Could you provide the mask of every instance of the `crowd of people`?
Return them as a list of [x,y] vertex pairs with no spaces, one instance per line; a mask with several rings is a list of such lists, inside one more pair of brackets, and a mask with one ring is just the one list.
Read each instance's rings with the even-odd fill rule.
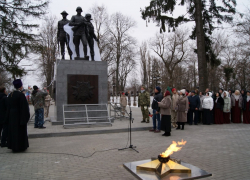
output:
[[[184,130],[185,124],[194,125],[198,125],[199,122],[205,125],[218,124],[241,123],[250,124],[250,91],[241,90],[241,92],[238,90],[233,91],[231,90],[226,91],[221,88],[217,93],[213,93],[207,88],[205,92],[201,92],[197,89],[191,92],[185,89],[177,91],[176,87],[170,90],[172,91],[166,90],[163,94],[161,88],[157,86],[154,91],[154,97],[151,106],[153,113],[152,119],[153,121],[153,128],[148,131],[158,133],[164,131],[163,136],[171,136],[171,127],[178,129]],[[150,113],[148,109],[150,105],[150,94],[146,91],[144,86],[142,85],[138,100],[138,106],[141,107],[142,115],[142,123],[150,123]]]
[[[23,82],[19,79],[15,79],[13,83],[15,90],[7,95],[6,88],[4,87],[0,87],[0,129],[1,143],[1,147],[7,147],[14,152],[18,152],[25,151],[29,146],[27,130],[27,124],[30,119],[30,112],[29,105],[24,93],[23,89]],[[32,90],[31,100],[34,107],[35,113],[35,121],[34,126],[35,128],[44,129],[44,114],[47,115],[49,111],[46,105],[45,100],[46,96],[48,99],[48,93],[45,87],[43,92],[37,86],[33,86],[33,92]],[[47,111],[44,113],[44,109]]]

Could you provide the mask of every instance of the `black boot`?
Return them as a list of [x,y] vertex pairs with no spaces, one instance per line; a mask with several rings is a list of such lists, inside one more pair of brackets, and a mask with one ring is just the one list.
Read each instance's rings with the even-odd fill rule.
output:
[[180,122],[177,122],[178,128],[177,126],[176,130],[180,129]]
[[186,123],[182,122],[182,129],[180,130],[184,130],[184,126],[185,124]]
[[63,54],[62,56],[62,60],[65,60],[65,56]]
[[93,54],[92,56],[91,54],[91,60],[94,61],[95,61],[94,58]]
[[165,132],[165,133],[161,135],[163,136],[171,136],[171,133],[169,132]]

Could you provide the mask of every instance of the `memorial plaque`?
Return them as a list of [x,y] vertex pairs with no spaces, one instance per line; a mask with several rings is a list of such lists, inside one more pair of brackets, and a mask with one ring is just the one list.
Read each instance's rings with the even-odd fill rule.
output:
[[67,103],[70,104],[98,104],[98,75],[72,75],[68,74],[67,77]]

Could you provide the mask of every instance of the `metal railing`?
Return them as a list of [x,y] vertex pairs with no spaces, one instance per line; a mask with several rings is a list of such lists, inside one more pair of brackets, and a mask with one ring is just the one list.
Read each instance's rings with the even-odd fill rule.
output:
[[[110,110],[109,108],[110,116],[111,117],[114,119],[118,119],[118,117],[121,121],[122,118],[127,118],[127,119],[129,118],[129,114],[126,109],[124,110],[126,111],[122,112],[122,108],[120,104],[121,103],[111,103],[113,102],[109,103],[110,105]],[[125,114],[122,114],[123,113]]]
[[64,128],[66,126],[84,125],[103,124],[108,124],[112,125],[111,122],[112,117],[111,119],[109,112],[108,104],[64,104],[63,107],[63,124]]

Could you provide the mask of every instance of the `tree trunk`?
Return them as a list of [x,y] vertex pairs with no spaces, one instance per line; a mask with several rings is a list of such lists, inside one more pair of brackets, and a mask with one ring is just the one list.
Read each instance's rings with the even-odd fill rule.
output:
[[205,39],[203,27],[202,12],[202,4],[201,0],[197,0],[195,1],[196,15],[195,13],[196,18],[195,19],[196,23],[196,27],[197,45],[198,65],[199,83],[199,87],[200,91],[204,92],[207,87],[208,89],[208,79],[207,68],[207,64],[205,50]]

